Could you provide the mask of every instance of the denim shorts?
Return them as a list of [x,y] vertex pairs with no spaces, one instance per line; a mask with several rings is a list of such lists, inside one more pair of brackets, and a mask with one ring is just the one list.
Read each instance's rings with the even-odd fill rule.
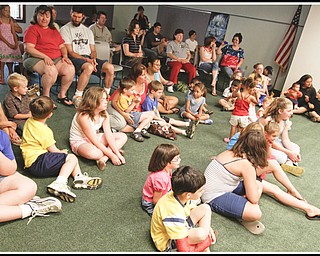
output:
[[145,200],[142,198],[141,202],[141,206],[143,210],[147,212],[150,217],[152,217],[153,212],[154,210],[154,206],[152,202],[149,202]]
[[[80,75],[82,71],[82,69],[81,69],[83,64],[87,62],[86,61],[82,59],[77,58],[69,57],[73,64],[75,68],[75,71],[77,75]],[[101,75],[102,67],[105,62],[109,62],[106,60],[101,60],[97,58],[96,61],[98,65],[96,66],[97,72],[93,71],[92,74],[99,76]],[[83,57],[90,58],[90,56],[84,55],[83,56]]]
[[59,175],[62,166],[65,164],[68,154],[64,153],[51,152],[47,152],[39,156],[36,160],[30,167],[26,168],[26,171],[30,173],[32,175],[36,177],[44,178],[45,177],[55,177]]
[[234,191],[226,193],[220,196],[215,198],[208,203],[211,208],[211,210],[217,213],[227,217],[230,217],[238,219],[242,219],[243,212],[245,206],[248,201],[247,199],[242,196],[245,195],[245,189],[243,183],[243,181],[241,181],[238,186]]
[[134,122],[131,126],[135,128],[137,128],[139,126],[139,122],[142,114],[142,112],[130,112],[131,115],[133,115],[133,118],[132,118]]

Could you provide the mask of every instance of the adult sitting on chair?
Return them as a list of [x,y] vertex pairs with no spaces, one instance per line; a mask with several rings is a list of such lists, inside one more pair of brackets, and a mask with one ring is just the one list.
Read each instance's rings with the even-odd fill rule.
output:
[[53,24],[52,12],[51,8],[45,5],[40,5],[35,10],[31,24],[26,30],[24,34],[24,43],[25,51],[23,64],[26,69],[32,72],[34,71],[41,75],[41,82],[43,89],[43,95],[50,97],[50,90],[59,75],[61,78],[61,86],[60,91],[57,97],[57,102],[61,103],[68,106],[72,106],[72,102],[66,95],[67,91],[73,81],[75,70],[70,59],[68,57],[67,50],[64,44],[64,41],[58,31]]
[[234,72],[235,71],[239,69],[243,72],[241,66],[244,60],[244,50],[239,46],[242,41],[242,34],[240,33],[235,33],[232,39],[232,45],[227,45],[227,42],[222,42],[220,46],[219,46],[217,50],[217,54],[222,54],[221,60],[220,63],[221,71],[222,71],[227,74],[228,78],[230,79]]
[[143,50],[147,57],[151,56],[152,55],[160,57],[164,59],[163,65],[165,62],[167,57],[166,50],[168,43],[168,39],[165,37],[160,33],[161,29],[161,25],[159,22],[155,22],[153,27],[152,30],[148,32],[145,38],[145,43],[143,49]]
[[121,65],[126,65],[131,67],[137,63],[141,63],[143,58],[143,53],[141,45],[140,30],[139,20],[133,19],[130,23],[128,27],[128,31],[126,36],[124,37],[122,41],[123,59]]
[[178,82],[178,75],[180,71],[181,68],[187,72],[188,74],[188,83],[190,83],[192,79],[196,76],[196,69],[194,65],[190,63],[191,54],[185,42],[182,42],[183,40],[184,33],[182,29],[176,29],[174,33],[174,39],[168,43],[167,52],[168,59],[167,60],[167,64],[171,69],[170,77],[169,80],[173,82],[176,85]]
[[199,69],[201,69],[208,73],[212,73],[212,77],[211,86],[212,90],[211,94],[216,97],[216,87],[217,77],[219,66],[218,62],[216,62],[216,38],[212,36],[209,36],[204,39],[204,45],[200,47],[200,56]]
[[108,43],[109,47],[110,50],[108,55],[112,54],[112,52],[117,52],[121,50],[121,46],[117,44],[112,43],[112,35],[108,28],[105,24],[107,19],[107,15],[104,11],[99,11],[98,10],[96,23],[95,23],[88,27],[90,28],[90,29],[93,33],[95,42],[104,42]]
[[80,6],[73,6],[71,12],[71,21],[62,27],[61,26],[60,32],[63,38],[71,60],[75,67],[77,75],[79,75],[76,92],[73,98],[73,102],[76,107],[78,107],[82,99],[83,92],[89,81],[92,73],[93,74],[101,77],[102,73],[105,73],[104,86],[105,91],[109,96],[114,77],[114,69],[113,65],[104,60],[105,61],[98,59],[95,47],[94,37],[91,30],[81,23],[84,17],[84,9]]

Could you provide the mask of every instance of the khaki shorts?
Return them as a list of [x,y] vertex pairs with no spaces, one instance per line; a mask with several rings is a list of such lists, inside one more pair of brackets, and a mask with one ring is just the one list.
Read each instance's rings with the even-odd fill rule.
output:
[[233,126],[238,126],[242,128],[245,128],[249,123],[249,117],[247,116],[241,116],[231,115],[231,117],[229,123]]
[[[23,65],[28,71],[33,72],[33,67],[40,61],[44,59],[33,57],[31,55],[24,53],[23,56]],[[56,65],[62,58],[63,57],[59,57],[55,59],[53,59],[54,64]]]

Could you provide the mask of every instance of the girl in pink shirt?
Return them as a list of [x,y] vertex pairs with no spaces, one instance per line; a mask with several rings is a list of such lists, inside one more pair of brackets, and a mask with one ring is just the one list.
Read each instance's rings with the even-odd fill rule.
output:
[[149,215],[151,217],[155,206],[159,199],[164,195],[171,190],[171,183],[172,171],[180,166],[180,161],[181,161],[179,148],[173,144],[160,144],[154,150],[149,163],[148,169],[150,173],[149,174],[144,185],[142,193],[142,199],[141,206]]

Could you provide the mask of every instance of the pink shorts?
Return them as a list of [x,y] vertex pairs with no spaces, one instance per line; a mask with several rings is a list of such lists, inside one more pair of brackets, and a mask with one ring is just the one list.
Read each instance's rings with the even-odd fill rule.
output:
[[[76,154],[77,155],[79,155],[77,151],[78,151],[79,146],[85,143],[87,143],[92,144],[88,138],[82,138],[84,139],[74,141],[70,141],[70,145],[72,152]],[[97,140],[100,141],[102,137],[104,134],[105,133],[100,133],[98,134],[97,135]]]

